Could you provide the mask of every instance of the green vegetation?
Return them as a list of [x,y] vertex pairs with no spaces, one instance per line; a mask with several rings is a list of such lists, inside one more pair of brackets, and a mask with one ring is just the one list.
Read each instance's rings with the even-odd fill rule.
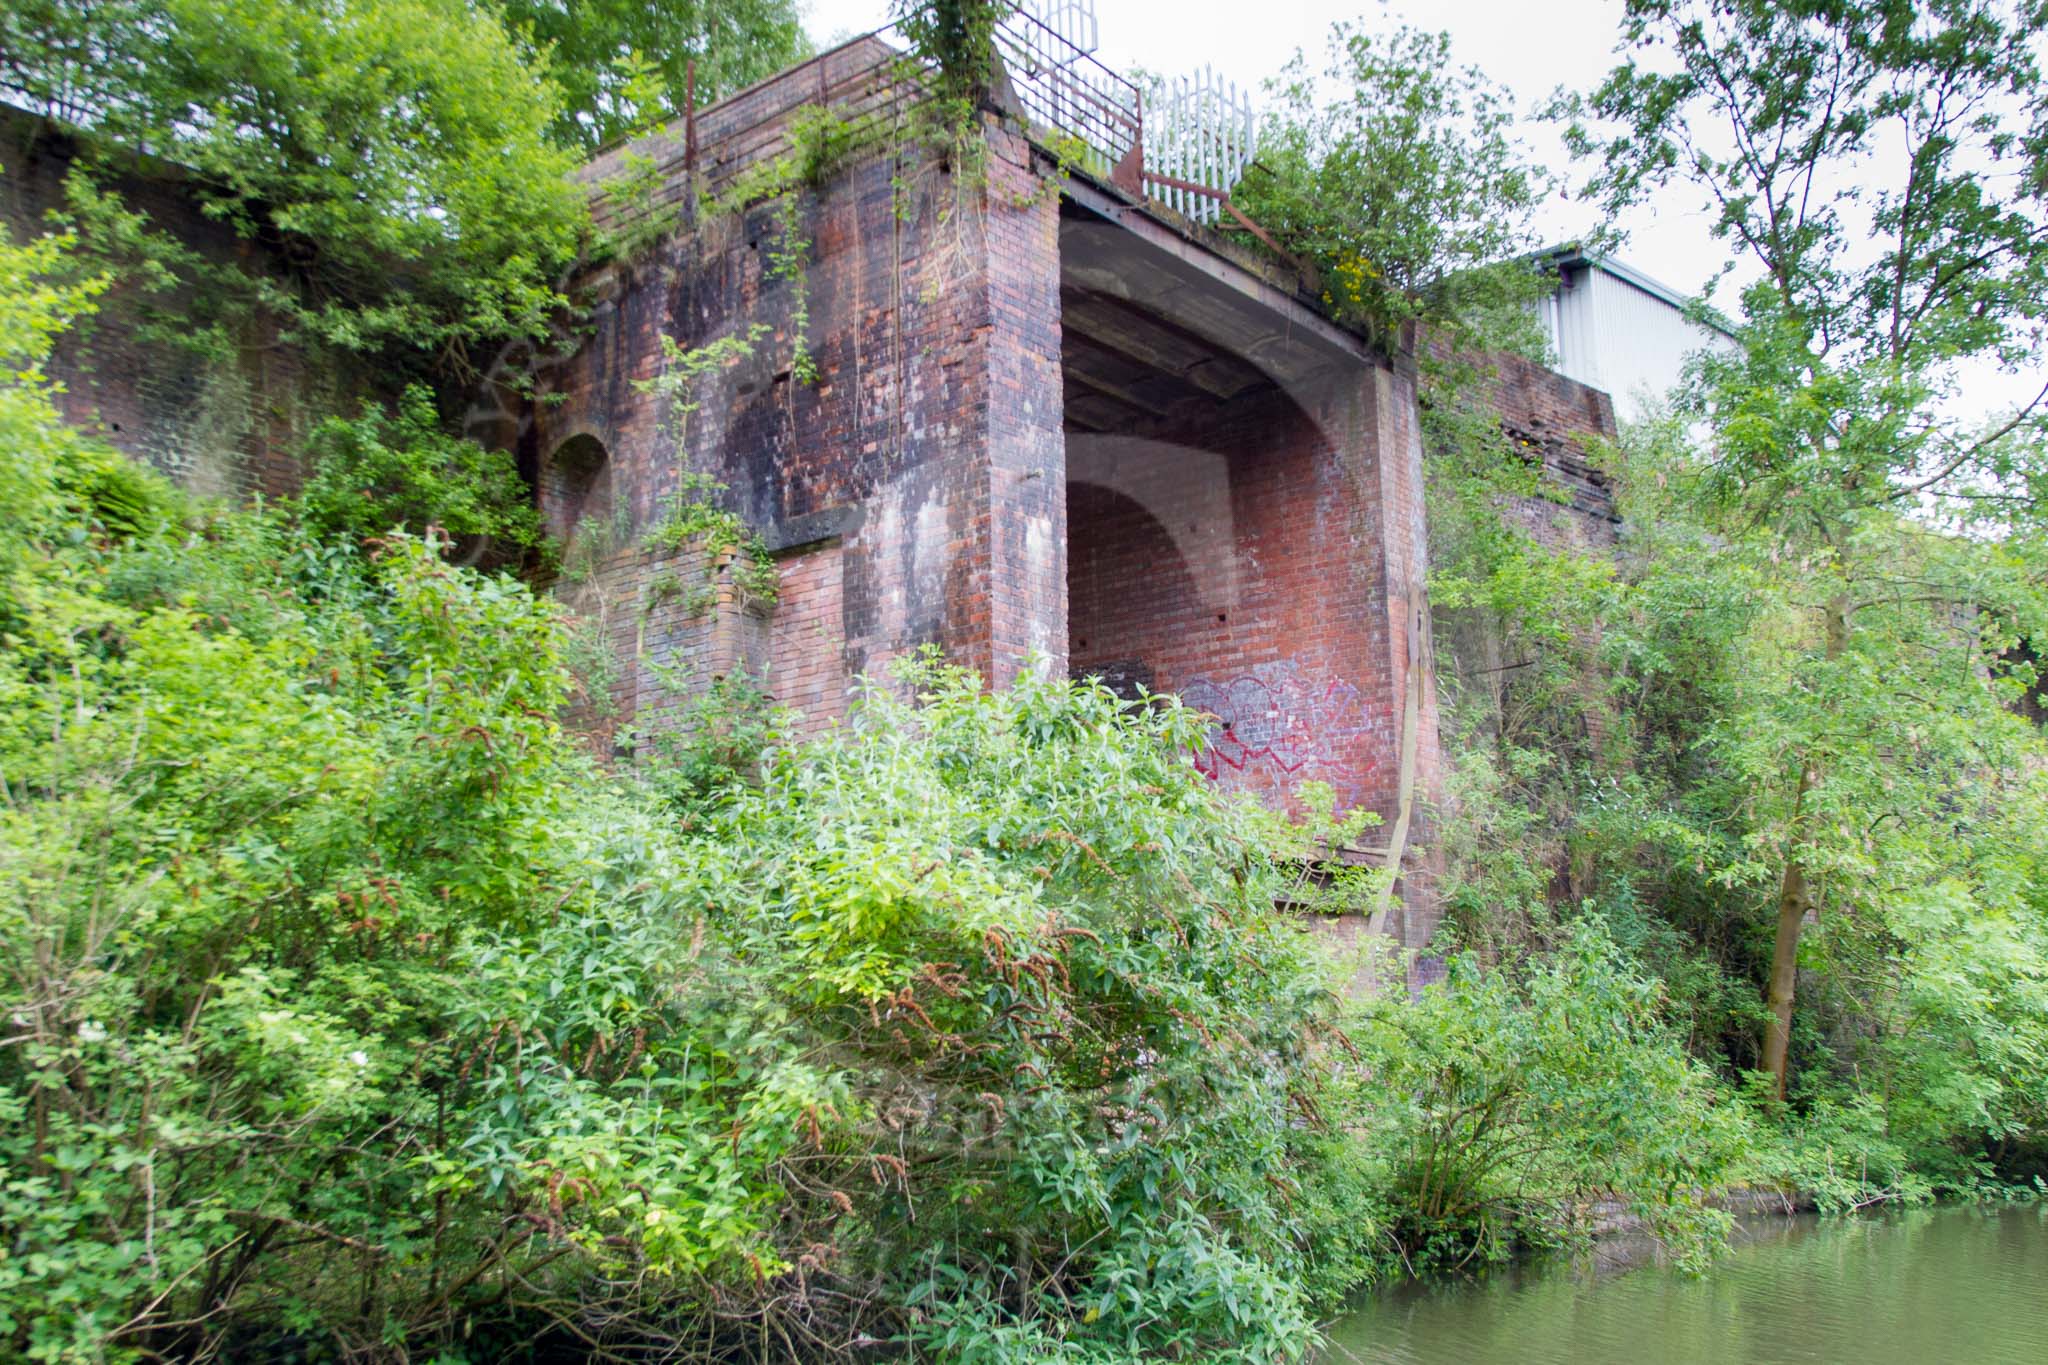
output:
[[1605,459],[1628,534],[1613,556],[1533,535],[1559,491],[1485,404],[1486,349],[1529,350],[1512,321],[1542,281],[1522,264],[1531,197],[1548,183],[1517,150],[1511,111],[1481,77],[1453,69],[1441,37],[1337,28],[1321,85],[1292,66],[1240,200],[1323,277],[1329,305],[1383,340],[1421,329],[1435,602],[1453,748],[1444,942],[1514,973],[1564,950],[1595,916],[1664,992],[1666,1016],[1763,1124],[1746,1169],[1843,1206],[1980,1189],[2039,1170],[2048,1136],[2039,1102],[2046,747],[2018,704],[2038,682],[2034,642],[2048,627],[2042,520],[2044,402],[2034,378],[2013,410],[1972,410],[1968,390],[2030,369],[2048,308],[2036,8],[1960,1],[1903,11],[1864,5],[1698,5],[1652,1],[1628,6],[1622,67],[1582,106],[1576,146],[1598,159],[1593,191],[1619,211],[1660,185],[1693,186],[1748,277],[1733,350],[1701,358],[1669,417],[1632,432]]
[[744,599],[771,606],[780,590],[778,570],[764,540],[736,514],[710,500],[727,490],[724,485],[700,475],[685,475],[676,491],[664,502],[660,519],[642,540],[648,548],[671,553],[690,545],[699,548],[705,556],[707,578],[726,568]]
[[1448,35],[1400,27],[1382,34],[1344,22],[1333,26],[1324,67],[1317,72],[1299,52],[1280,78],[1268,84],[1269,103],[1258,156],[1232,194],[1248,214],[1319,275],[1325,305],[1384,346],[1396,345],[1405,324],[1420,324],[1451,347],[1531,345],[1529,303],[1544,289],[1544,279],[1518,258],[1541,244],[1533,237],[1532,215],[1556,184],[1515,140],[1515,116],[1507,97],[1478,70],[1453,65]]
[[[447,437],[424,390],[316,425],[301,497],[243,510],[202,504],[59,422],[44,360],[120,268],[197,334],[218,322],[207,264],[167,248],[128,207],[79,182],[71,234],[0,246],[0,1353],[41,1361],[166,1358],[460,1360],[664,1349],[675,1359],[1296,1360],[1319,1316],[1356,1284],[1572,1240],[1603,1203],[1635,1212],[1688,1264],[1710,1256],[1726,1224],[1707,1196],[1745,1181],[1812,1194],[1827,1207],[2027,1190],[2048,1159],[2048,743],[2021,711],[2047,632],[2041,411],[1957,415],[1969,366],[2022,366],[2048,310],[2033,62],[2001,9],[1953,0],[1900,27],[1855,6],[1631,6],[1630,37],[1668,49],[1604,86],[1605,194],[1626,204],[1657,174],[1695,179],[1758,267],[1731,356],[1701,362],[1678,408],[1604,454],[1631,533],[1611,557],[1538,544],[1543,468],[1474,398],[1475,348],[1527,345],[1526,216],[1539,187],[1493,94],[1429,36],[1338,31],[1331,105],[1294,69],[1246,204],[1323,273],[1334,311],[1382,342],[1425,338],[1435,595],[1454,773],[1443,829],[1446,979],[1415,997],[1336,989],[1385,961],[1335,959],[1310,919],[1374,903],[1390,879],[1334,857],[1368,822],[1308,788],[1299,823],[1222,795],[1188,763],[1207,723],[1175,702],[1026,676],[1001,694],[927,656],[865,686],[848,725],[798,744],[749,678],[726,677],[608,767],[568,723],[611,659],[596,634],[510,573],[553,556],[508,457]],[[191,0],[168,7],[44,5],[0,19],[5,78],[79,123],[195,164],[226,221],[317,247],[290,280],[246,283],[256,303],[333,346],[380,354],[396,375],[533,322],[577,233],[552,145],[673,104],[638,56],[639,15],[530,13],[517,35],[472,5],[358,0],[264,12]],[[763,544],[688,465],[700,380],[749,356],[766,331],[753,321],[650,378],[685,473],[646,545],[702,548],[762,601],[777,585]],[[772,273],[802,281],[801,193],[879,130],[819,118],[717,211],[778,199]],[[916,156],[969,136],[991,7],[961,3],[917,20],[952,112],[913,133]],[[565,105],[538,62],[604,52]],[[1864,153],[1902,130],[1912,151],[1886,187]],[[730,4],[703,13],[780,33],[784,9]],[[1709,112],[1730,121],[1733,152],[1705,150]]]
[[1456,659],[1465,736],[1449,905],[1460,940],[1504,951],[1557,941],[1580,903],[1594,905],[1666,984],[1695,1049],[1733,1081],[1760,1072],[1757,1107],[1783,1138],[1765,1167],[1836,1206],[1974,1188],[2038,1171],[2048,1134],[2040,1101],[2047,747],[2018,704],[2038,678],[2026,645],[2048,629],[2040,505],[2044,431],[2041,398],[1989,414],[1963,401],[1969,388],[2027,368],[2048,307],[2041,229],[2044,145],[2035,133],[2034,11],[1973,4],[1923,6],[1909,21],[1881,7],[1630,5],[1631,54],[1587,108],[1609,128],[1596,185],[1619,208],[1664,182],[1696,189],[1748,273],[1735,349],[1701,358],[1670,417],[1632,432],[1610,461],[1629,534],[1612,566],[1540,549],[1465,497],[1443,553],[1441,602],[1495,653]]
[[1753,1157],[1758,1136],[1735,1100],[1703,1064],[1687,1055],[1668,1027],[1663,984],[1646,974],[1595,915],[1579,917],[1555,950],[1516,972],[1467,953],[1452,958],[1448,984],[1416,1001],[1374,1002],[1358,1035],[1371,1083],[1358,1126],[1391,1162],[1389,1209],[1407,1264],[1441,1268],[1504,1252],[1501,1241],[1514,1232],[1538,1240],[1571,1233],[1586,1204],[1612,1197],[1642,1217],[1672,1252],[1695,1261],[1717,1245],[1727,1219],[1699,1203]]
[[545,561],[550,550],[529,490],[508,456],[444,434],[429,391],[415,384],[405,390],[393,414],[369,404],[356,420],[333,418],[317,426],[308,444],[313,470],[298,500],[298,513],[308,533],[316,538],[361,545],[397,527],[422,536],[432,529],[452,540],[455,557],[464,562],[515,566],[534,556]]
[[564,98],[551,129],[557,143],[590,151],[684,113],[695,68],[695,99],[699,108],[772,74],[805,55],[806,42],[798,20],[798,6],[790,0],[583,0],[568,5],[551,0],[503,0],[499,8],[507,25],[545,65]]
[[[109,267],[138,276],[188,318],[194,338],[222,350],[237,343],[240,322],[259,310],[299,336],[337,349],[462,367],[469,345],[539,332],[559,301],[552,285],[574,252],[585,216],[581,192],[565,178],[574,161],[547,138],[561,105],[558,92],[487,9],[453,0],[343,0],[321,5],[272,5],[220,0],[167,0],[145,3],[30,0],[0,13],[0,82],[32,107],[88,131],[107,168],[85,160],[74,174],[82,239]],[[184,251],[135,212],[91,188],[119,159],[119,149],[139,149],[185,169],[204,210],[246,237],[277,247],[277,268],[260,273]]]
[[[2011,414],[1957,411],[1971,366],[2032,377],[2048,307],[2042,215],[2048,207],[2048,143],[2039,120],[2038,7],[1946,0],[1905,17],[1882,5],[1692,7],[1639,1],[1629,7],[1628,35],[1676,60],[1673,73],[1624,65],[1594,97],[1595,111],[1620,125],[1599,184],[1620,205],[1663,178],[1681,175],[1717,210],[1716,229],[1761,276],[1743,295],[1740,355],[1703,362],[1689,403],[1712,425],[1716,460],[1698,475],[1701,514],[1760,579],[1806,616],[1779,665],[1790,687],[1742,708],[1748,741],[1726,753],[1761,794],[1759,856],[1777,868],[1779,888],[1763,1066],[1785,1093],[1802,922],[1823,908],[1899,886],[1888,858],[1871,867],[1857,825],[1897,817],[1901,842],[1973,846],[1966,831],[2004,805],[1979,783],[2023,768],[1994,717],[1996,694],[1972,677],[2020,638],[2039,638],[2040,507],[2048,386]],[[1912,880],[1941,882],[1956,874],[1973,897],[1984,873],[1937,860]],[[1895,166],[1873,157],[1885,145],[1904,152]]]
[[931,68],[934,93],[940,103],[954,108],[950,122],[963,122],[989,89],[995,62],[995,34],[998,26],[1015,8],[1003,0],[892,0],[891,16],[912,51]]

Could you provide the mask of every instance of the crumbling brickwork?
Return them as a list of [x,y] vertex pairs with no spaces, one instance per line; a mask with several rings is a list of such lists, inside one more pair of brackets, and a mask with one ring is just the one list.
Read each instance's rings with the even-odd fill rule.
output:
[[1546,546],[1608,551],[1616,542],[1615,515],[1607,478],[1598,466],[1596,445],[1616,439],[1617,429],[1612,397],[1519,356],[1499,355],[1487,359],[1491,372],[1487,396],[1506,434],[1534,461],[1541,461],[1548,483],[1561,499],[1519,498],[1510,510],[1515,522]]
[[765,677],[774,647],[773,624],[776,603],[747,592],[729,554],[712,558],[697,544],[673,550],[632,539],[608,551],[584,549],[553,590],[575,614],[585,649],[602,650],[602,666],[586,670],[609,694],[581,698],[576,720],[590,734],[609,742],[622,727],[658,731],[709,682],[733,676]]

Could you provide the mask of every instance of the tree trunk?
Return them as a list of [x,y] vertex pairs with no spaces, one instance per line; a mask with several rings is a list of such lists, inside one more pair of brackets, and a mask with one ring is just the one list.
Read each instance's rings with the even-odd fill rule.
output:
[[[1767,992],[1770,1013],[1763,1044],[1762,1066],[1772,1077],[1775,1096],[1782,1101],[1786,1095],[1789,1039],[1795,992],[1798,940],[1812,900],[1806,875],[1800,840],[1795,843],[1784,870],[1778,902],[1778,919]],[[1803,768],[1793,810],[1794,831],[1802,830],[1805,799],[1814,777],[1812,767]]]
[[[1815,906],[1806,866],[1809,839],[1807,798],[1820,776],[1811,756],[1802,768],[1791,817],[1791,838],[1778,901],[1778,919],[1766,998],[1770,1012],[1763,1045],[1762,1066],[1772,1077],[1775,1096],[1782,1101],[1787,1089],[1789,1039],[1795,994],[1798,944],[1805,917]],[[1826,659],[1836,660],[1846,649],[1849,621],[1849,603],[1845,595],[1838,594],[1826,604]]]

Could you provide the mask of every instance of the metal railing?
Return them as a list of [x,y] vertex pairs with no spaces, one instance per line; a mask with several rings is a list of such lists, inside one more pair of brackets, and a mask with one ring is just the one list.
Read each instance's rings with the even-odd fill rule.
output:
[[1214,225],[1225,215],[1272,244],[1230,201],[1230,193],[1256,153],[1256,114],[1249,92],[1205,67],[1195,75],[1152,81],[1144,89],[1094,56],[1098,29],[1092,0],[1021,0],[997,30],[996,42],[1011,96],[1027,118],[1050,132],[1076,139],[1084,146],[1083,165],[1130,194],[1149,196],[1193,221]]
[[995,40],[1010,94],[1026,118],[1043,128],[1078,140],[1083,145],[1086,168],[1133,194],[1141,193],[1144,162],[1143,100],[1138,86],[1093,56],[1096,28],[1093,7],[1084,0],[1038,0],[1018,6],[999,26]]
[[1148,193],[1193,221],[1214,225],[1221,216],[1230,192],[1252,160],[1255,147],[1255,111],[1247,93],[1206,66],[1194,75],[1161,82],[1151,92],[1142,132],[1145,151],[1143,173]]
[[[1195,222],[1214,225],[1224,216],[1270,242],[1230,201],[1230,193],[1255,153],[1256,115],[1248,92],[1206,67],[1194,76],[1155,81],[1143,88],[1095,56],[1098,29],[1093,0],[1021,0],[996,30],[998,97],[1049,137],[1077,142],[1079,167],[1135,197],[1146,196]],[[893,25],[840,45],[703,110],[695,107],[694,80],[685,111],[683,137],[663,170],[678,166],[703,177],[707,194],[786,146],[781,126],[793,108],[806,104],[845,105],[868,117],[888,117],[919,101],[918,80],[902,66],[902,40]],[[719,149],[706,159],[699,147]]]

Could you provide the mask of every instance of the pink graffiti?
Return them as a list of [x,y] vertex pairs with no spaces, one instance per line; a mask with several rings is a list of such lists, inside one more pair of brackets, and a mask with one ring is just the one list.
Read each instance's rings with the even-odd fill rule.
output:
[[1256,666],[1248,673],[1225,681],[1197,677],[1179,690],[1184,703],[1216,716],[1207,748],[1196,757],[1196,767],[1210,778],[1282,798],[1300,780],[1328,781],[1346,805],[1363,789],[1365,775],[1354,742],[1373,728],[1357,688],[1340,678],[1306,679],[1298,662],[1289,660]]

